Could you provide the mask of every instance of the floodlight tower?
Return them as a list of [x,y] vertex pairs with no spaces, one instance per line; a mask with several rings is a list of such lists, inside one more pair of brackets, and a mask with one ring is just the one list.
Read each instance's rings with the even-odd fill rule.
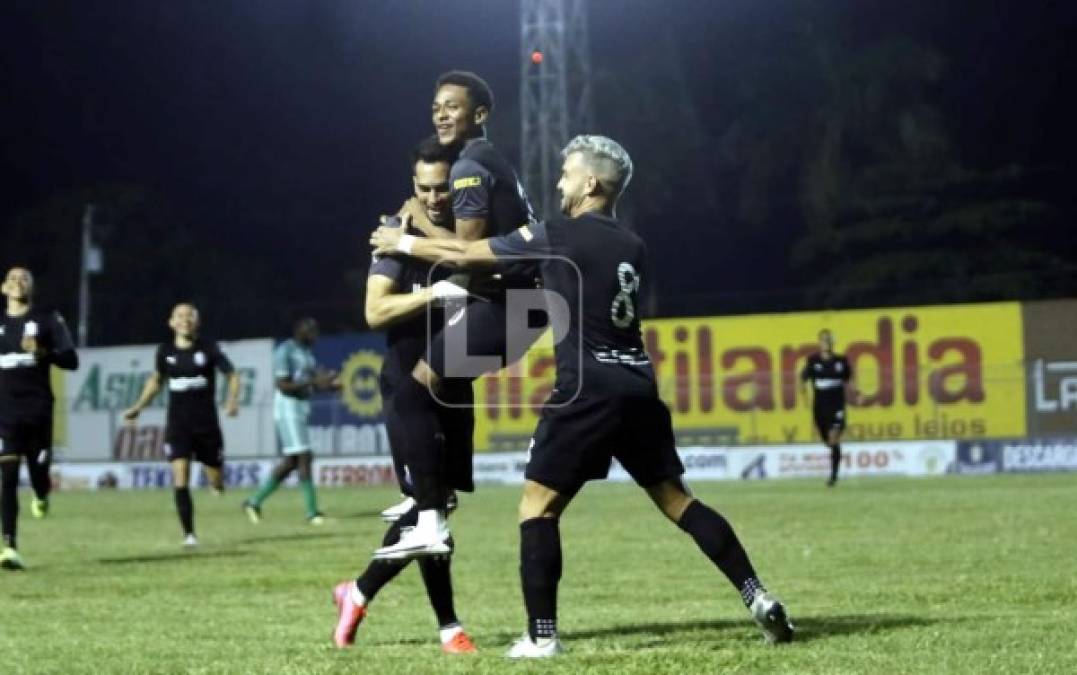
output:
[[573,135],[592,132],[591,81],[586,5],[585,0],[521,0],[521,177],[540,218],[549,217],[557,212],[559,202],[556,187],[561,165],[560,151]]

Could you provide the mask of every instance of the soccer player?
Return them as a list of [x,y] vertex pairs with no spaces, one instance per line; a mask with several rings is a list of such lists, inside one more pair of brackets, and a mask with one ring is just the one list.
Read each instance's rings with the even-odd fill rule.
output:
[[33,516],[41,519],[48,512],[51,483],[49,472],[51,464],[54,400],[49,377],[50,365],[69,370],[78,368],[78,357],[66,325],[59,313],[36,310],[32,304],[34,281],[30,270],[16,266],[7,271],[1,288],[6,300],[6,312],[0,319],[0,527],[3,543],[0,553],[0,569],[20,570],[25,567],[17,551],[18,481],[21,458],[25,457],[34,494],[31,508]]
[[824,329],[818,333],[819,352],[810,356],[800,374],[802,391],[806,396],[810,386],[814,422],[823,442],[831,451],[831,473],[826,485],[831,488],[836,484],[842,455],[840,443],[842,434],[846,426],[845,402],[847,390],[851,399],[856,401],[856,394],[853,382],[853,372],[846,357],[835,353],[833,336],[830,330]]
[[238,414],[239,377],[232,364],[216,343],[199,336],[200,319],[197,308],[192,303],[184,302],[173,307],[168,324],[174,334],[172,340],[159,346],[156,352],[154,372],[148,378],[138,399],[123,415],[126,420],[133,423],[165,385],[168,389],[168,401],[165,440],[165,453],[172,470],[175,506],[184,535],[183,546],[192,548],[198,544],[193,522],[193,506],[189,489],[190,461],[194,459],[202,463],[214,491],[219,495],[223,489],[223,473],[224,445],[215,402],[216,372],[220,371],[228,378],[225,411],[231,418]]
[[[436,83],[431,115],[439,143],[458,154],[449,175],[454,230],[435,224],[413,199],[402,218],[406,225],[410,221],[428,237],[473,240],[507,233],[535,221],[530,204],[513,168],[486,137],[485,124],[494,107],[494,97],[487,83],[474,73],[453,70],[440,76]],[[401,431],[412,456],[431,455],[431,460],[411,463],[412,490],[420,511],[417,524],[394,544],[378,550],[376,556],[388,558],[436,554],[444,549],[449,538],[445,509],[448,490],[443,476],[435,470],[443,464],[437,458],[437,440],[443,432],[437,424],[438,399],[444,402],[447,389],[458,389],[460,385],[446,384],[446,379],[472,380],[477,373],[461,372],[445,359],[448,347],[445,330],[430,340],[428,358],[421,358],[412,371],[413,378],[401,380],[393,400],[398,413],[410,421]],[[512,334],[507,327],[506,293],[515,288],[535,288],[538,274],[534,265],[506,265],[496,269],[497,274],[473,280],[470,288],[487,300],[468,304],[459,320],[467,336],[467,354],[475,356],[497,356],[504,365],[522,357],[528,343],[520,337],[528,328],[520,325],[521,335]],[[510,345],[516,345],[515,353],[508,353]]]
[[253,524],[261,521],[261,505],[293,471],[298,471],[299,481],[303,494],[307,521],[313,525],[322,525],[325,517],[318,508],[312,473],[313,451],[309,430],[310,398],[314,392],[340,390],[341,384],[335,373],[318,367],[312,348],[320,334],[316,319],[305,317],[296,322],[292,338],[278,345],[274,352],[274,375],[276,379],[276,390],[274,396],[274,417],[284,459],[273,469],[268,480],[253,497],[243,502],[243,507]]
[[[427,264],[412,259],[386,256],[374,259],[367,282],[365,316],[370,327],[387,331],[387,350],[380,377],[385,416],[395,467],[405,476],[414,462],[431,461],[429,455],[410,453],[402,430],[413,421],[398,414],[393,398],[400,382],[411,378],[412,369],[425,352],[431,330],[436,330],[444,315],[437,305],[462,300],[467,292],[450,281]],[[472,440],[474,424],[471,383],[463,380],[452,394],[456,407],[440,407],[436,412],[445,435],[440,451],[446,483],[453,490],[472,491]],[[410,558],[372,561],[356,581],[341,582],[333,591],[339,614],[333,642],[342,649],[354,643],[355,633],[376,594],[409,564]],[[413,154],[413,186],[416,198],[433,224],[452,229],[452,214],[449,199],[449,174],[453,153],[432,138],[421,142]],[[442,649],[447,653],[468,653],[477,651],[455,614],[450,569],[450,555],[420,557],[419,566],[427,593],[437,618]],[[389,527],[382,544],[388,546],[398,542],[403,528],[414,526],[419,512],[414,504]]]
[[690,535],[704,553],[733,584],[769,642],[791,641],[794,630],[781,603],[766,591],[728,520],[693,497],[682,479],[684,468],[676,452],[670,413],[659,398],[653,369],[643,345],[640,329],[639,300],[647,254],[643,242],[617,222],[613,208],[632,175],[632,162],[622,146],[602,136],[578,136],[567,145],[559,185],[565,217],[523,227],[508,235],[474,242],[421,239],[382,227],[371,238],[376,253],[403,252],[428,260],[446,260],[466,265],[489,264],[511,256],[561,256],[541,260],[543,287],[559,295],[570,309],[565,317],[551,312],[555,335],[561,322],[566,336],[555,345],[556,383],[531,442],[520,511],[520,569],[528,622],[528,632],[507,652],[510,657],[549,657],[561,652],[556,626],[557,590],[562,564],[558,519],[585,481],[606,477],[612,458],[616,458],[668,519]]

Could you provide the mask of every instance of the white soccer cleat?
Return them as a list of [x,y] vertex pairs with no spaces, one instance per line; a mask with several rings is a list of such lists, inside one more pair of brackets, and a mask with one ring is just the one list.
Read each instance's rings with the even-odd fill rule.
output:
[[795,627],[789,620],[784,607],[780,601],[769,593],[763,592],[756,595],[752,602],[750,609],[754,619],[763,632],[767,643],[781,643],[790,642],[793,638]]
[[188,534],[184,539],[182,544],[184,548],[188,549],[192,549],[198,546],[198,540],[194,534]]
[[447,528],[441,528],[433,530],[423,530],[415,526],[414,528],[403,528],[401,537],[395,544],[378,548],[373,555],[374,560],[401,560],[432,556],[444,556],[452,554],[453,546],[451,536]]
[[416,505],[416,501],[412,497],[408,496],[398,503],[392,506],[387,508],[381,512],[381,518],[386,522],[396,522]]
[[525,658],[550,658],[565,652],[557,637],[541,639],[533,642],[529,635],[525,634],[512,645],[505,656],[512,659]]

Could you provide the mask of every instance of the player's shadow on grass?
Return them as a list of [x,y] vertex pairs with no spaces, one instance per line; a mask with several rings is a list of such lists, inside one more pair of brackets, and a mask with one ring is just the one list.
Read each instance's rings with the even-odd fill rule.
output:
[[336,538],[350,536],[350,532],[320,532],[316,533],[297,533],[259,536],[242,539],[236,541],[237,544],[248,544],[273,543],[291,541],[304,541],[308,540]]
[[382,512],[379,510],[369,510],[363,511],[334,515],[334,518],[347,519],[360,519],[380,517]]
[[[793,620],[796,630],[795,642],[806,642],[840,636],[867,633],[883,633],[895,630],[928,626],[941,622],[952,623],[962,621],[962,617],[952,617],[944,619],[935,619],[906,615],[866,614],[860,615],[810,616],[794,616]],[[748,629],[757,630],[750,617],[746,616],[743,620],[725,619],[720,620],[629,624],[619,624],[597,629],[564,632],[565,639],[586,639],[623,636],[627,634],[648,635],[658,637],[683,635],[689,633],[739,631]]]
[[116,565],[184,561],[193,561],[202,559],[243,557],[251,555],[250,551],[240,550],[224,550],[222,551],[203,552],[197,551],[181,551],[156,554],[103,558],[97,559],[98,564],[109,565]]

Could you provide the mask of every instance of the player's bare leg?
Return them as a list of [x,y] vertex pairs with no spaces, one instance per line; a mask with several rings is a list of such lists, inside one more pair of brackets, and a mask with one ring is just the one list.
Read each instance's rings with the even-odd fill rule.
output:
[[834,428],[829,430],[828,435],[825,441],[830,450],[831,456],[831,471],[827,486],[832,487],[836,484],[841,461],[842,454],[840,445],[842,433],[840,429]]
[[521,580],[528,618],[528,632],[514,643],[506,655],[510,658],[541,658],[554,656],[564,651],[557,636],[556,620],[557,610],[557,591],[562,569],[562,556],[559,529],[559,518],[574,495],[562,495],[555,490],[538,482],[527,480],[525,484],[519,508],[520,536],[520,562]]
[[189,489],[190,465],[189,460],[185,458],[171,460],[171,465],[174,490],[174,497],[177,513],[184,532],[183,546],[188,547],[197,546],[197,539],[195,535],[193,523],[193,505]]
[[764,633],[768,642],[787,642],[792,639],[794,628],[787,618],[784,607],[779,601],[768,593],[758,578],[747,554],[728,521],[721,515],[693,497],[681,479],[669,479],[647,488],[647,493],[665,516],[693,538],[701,550],[732,583]]
[[19,455],[0,456],[0,533],[3,539],[3,544],[0,550],[0,569],[13,570],[23,570],[24,566],[17,552],[17,520],[19,508],[17,491],[20,460]]
[[203,466],[208,481],[215,495],[219,497],[223,495],[224,487],[224,480],[222,467],[217,467]]

